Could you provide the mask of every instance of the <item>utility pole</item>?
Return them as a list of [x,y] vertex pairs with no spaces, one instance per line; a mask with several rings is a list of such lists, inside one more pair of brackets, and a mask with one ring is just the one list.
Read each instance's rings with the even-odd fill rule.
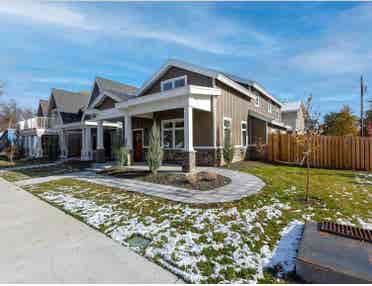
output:
[[361,127],[360,136],[364,136],[364,95],[366,87],[364,84],[363,77],[362,75],[361,77],[360,84],[361,100],[360,105],[361,103],[360,119],[361,123]]

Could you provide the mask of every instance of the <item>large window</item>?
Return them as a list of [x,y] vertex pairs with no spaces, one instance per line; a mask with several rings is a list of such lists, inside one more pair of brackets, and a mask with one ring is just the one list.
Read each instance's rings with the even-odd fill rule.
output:
[[248,142],[248,132],[247,123],[246,121],[242,121],[241,124],[241,145],[244,147],[246,147]]
[[223,124],[223,132],[224,140],[224,144],[227,143],[228,140],[230,140],[230,144],[232,142],[231,139],[232,141],[231,135],[232,137],[231,126],[231,118],[228,118],[224,117]]
[[167,80],[161,82],[161,90],[164,91],[169,90],[171,89],[185,86],[187,83],[187,78],[186,76],[187,75],[175,78],[174,78]]
[[163,148],[168,149],[183,149],[184,147],[184,120],[182,119],[173,119],[175,120],[170,120],[162,121],[162,142]]

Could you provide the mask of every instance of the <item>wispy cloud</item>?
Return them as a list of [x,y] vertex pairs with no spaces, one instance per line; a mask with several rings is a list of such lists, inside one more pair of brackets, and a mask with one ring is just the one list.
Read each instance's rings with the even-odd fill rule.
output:
[[29,80],[34,83],[53,84],[61,84],[68,85],[66,84],[83,85],[90,85],[92,84],[92,80],[86,79],[82,79],[75,77],[31,77]]
[[291,58],[289,63],[306,71],[313,72],[324,75],[331,74],[337,74],[360,73],[371,69],[372,52],[370,48],[372,44],[372,30],[367,28],[372,26],[372,7],[371,3],[365,3],[343,11],[336,15],[322,33],[315,38],[312,38],[303,45],[302,51]]

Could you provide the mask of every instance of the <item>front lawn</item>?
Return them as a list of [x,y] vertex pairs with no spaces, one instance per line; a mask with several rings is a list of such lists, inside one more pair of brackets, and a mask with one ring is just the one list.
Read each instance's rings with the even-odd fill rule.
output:
[[61,164],[52,166],[42,167],[38,167],[27,169],[12,171],[7,171],[5,170],[0,172],[0,176],[8,181],[12,182],[29,179],[39,177],[43,177],[57,175],[81,171],[90,166],[90,163],[78,162],[68,162]]
[[[280,261],[283,272],[293,270],[293,263],[297,242],[304,220],[309,219],[318,220],[331,219],[336,221],[371,227],[372,219],[372,177],[351,172],[312,169],[312,193],[311,194],[316,203],[308,206],[301,201],[304,196],[304,169],[291,167],[247,164],[232,164],[231,168],[254,174],[264,179],[267,185],[261,193],[236,202],[206,206],[198,206],[172,202],[156,198],[75,180],[60,180],[27,187],[30,192],[51,203],[101,231],[115,240],[132,248],[148,258],[179,275],[187,282],[245,282],[278,282],[271,271],[264,270],[266,265],[273,266]],[[288,281],[293,276],[286,274],[283,280]],[[281,236],[283,237],[280,247],[275,248]],[[286,253],[280,253],[284,248]]]

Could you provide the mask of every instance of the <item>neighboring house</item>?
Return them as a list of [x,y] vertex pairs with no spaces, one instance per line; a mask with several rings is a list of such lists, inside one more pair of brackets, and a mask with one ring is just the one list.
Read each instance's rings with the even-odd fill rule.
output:
[[81,160],[94,160],[101,162],[114,158],[115,149],[123,144],[123,127],[124,113],[117,109],[114,105],[128,100],[134,97],[138,89],[136,87],[106,79],[100,77],[96,77],[88,103],[82,119],[82,141]]
[[53,89],[48,101],[40,100],[37,112],[37,116],[23,121],[18,122],[18,128],[22,143],[24,152],[26,157],[41,157],[46,156],[48,152],[58,153],[63,158],[70,156],[80,156],[81,144],[81,129],[77,128],[80,124],[84,108],[86,107],[89,97],[87,92],[72,92],[60,89]]
[[284,124],[289,126],[291,127],[293,132],[296,132],[300,134],[304,133],[305,129],[305,125],[304,106],[302,102],[303,101],[297,101],[293,102],[288,102],[283,104],[282,111],[282,120]]

